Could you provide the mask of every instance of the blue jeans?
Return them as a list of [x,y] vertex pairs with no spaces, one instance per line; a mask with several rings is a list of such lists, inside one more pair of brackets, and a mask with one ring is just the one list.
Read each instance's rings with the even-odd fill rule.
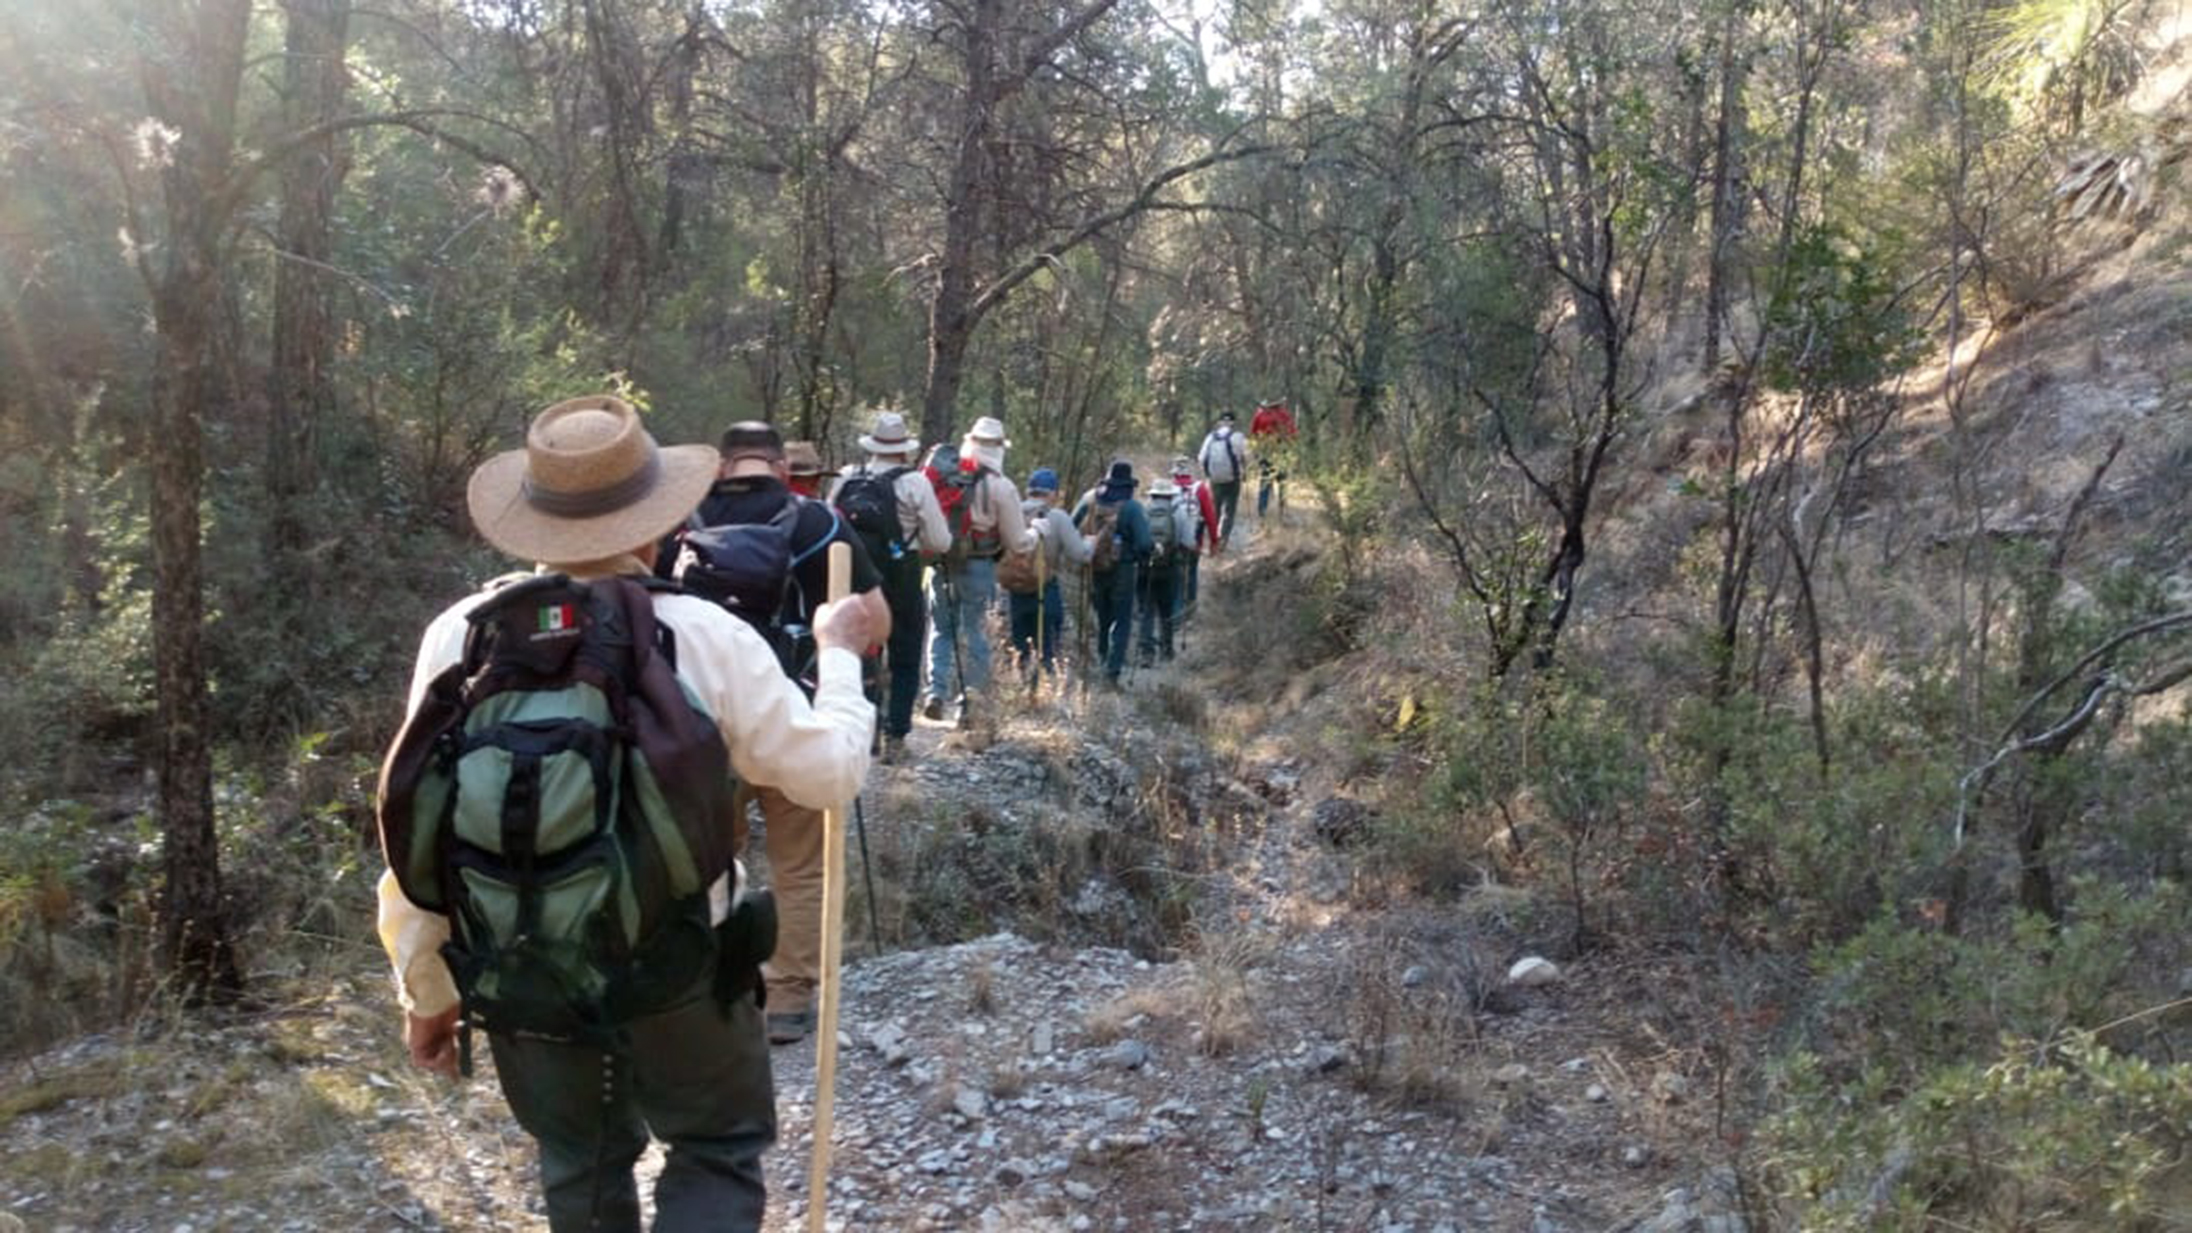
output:
[[961,692],[980,692],[989,681],[991,656],[984,620],[995,601],[995,559],[977,558],[966,561],[958,570],[932,569],[929,582],[930,622],[927,650],[929,675],[927,696],[946,701]]
[[1046,579],[1041,593],[1008,594],[1011,645],[1016,657],[1025,662],[1030,651],[1039,647],[1041,668],[1046,673],[1055,670],[1056,649],[1062,638],[1064,611],[1061,586],[1056,578]]
[[1090,574],[1091,607],[1096,621],[1096,650],[1103,663],[1103,671],[1108,680],[1117,681],[1125,665],[1127,651],[1133,629],[1134,598],[1138,571],[1134,561],[1121,561],[1113,570]]

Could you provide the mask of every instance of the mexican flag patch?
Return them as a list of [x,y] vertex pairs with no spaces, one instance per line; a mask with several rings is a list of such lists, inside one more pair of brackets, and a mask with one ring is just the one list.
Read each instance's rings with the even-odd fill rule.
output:
[[575,604],[556,604],[544,606],[538,610],[539,614],[538,630],[544,634],[576,629],[578,622],[578,614]]

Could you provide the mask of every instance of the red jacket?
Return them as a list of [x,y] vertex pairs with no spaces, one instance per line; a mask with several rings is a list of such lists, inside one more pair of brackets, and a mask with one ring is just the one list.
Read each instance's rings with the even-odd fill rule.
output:
[[1259,406],[1251,421],[1249,432],[1252,437],[1294,437],[1298,431],[1295,421],[1283,402]]

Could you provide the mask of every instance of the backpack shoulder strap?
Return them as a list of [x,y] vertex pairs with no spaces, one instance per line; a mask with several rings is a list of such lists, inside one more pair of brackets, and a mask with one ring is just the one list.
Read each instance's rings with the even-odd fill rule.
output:
[[[805,562],[837,540],[842,529],[842,522],[837,512],[832,506],[822,505],[822,509],[830,516],[830,529],[804,548],[796,550],[789,563],[789,568],[795,570]],[[809,504],[796,499],[786,507],[793,512],[792,525],[787,528],[787,534],[796,529],[796,513],[801,504]]]

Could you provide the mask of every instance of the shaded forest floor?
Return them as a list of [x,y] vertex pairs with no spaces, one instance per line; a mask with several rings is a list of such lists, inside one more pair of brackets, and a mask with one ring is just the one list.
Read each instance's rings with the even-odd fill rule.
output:
[[[865,810],[886,954],[872,954],[856,848],[831,1223],[847,1229],[1734,1229],[1733,1112],[1716,1015],[1666,957],[1600,952],[1536,988],[1507,983],[1510,964],[1553,943],[1524,893],[1491,885],[1436,913],[1385,892],[1353,854],[1375,811],[1352,798],[1331,742],[1360,726],[1348,692],[1270,666],[1269,640],[1292,636],[1290,600],[1320,549],[1304,514],[1205,571],[1203,607],[1171,667],[1138,670],[1119,694],[1052,687],[1005,710],[994,746],[924,723],[910,764],[873,773]],[[538,1224],[530,1151],[486,1075],[453,1087],[409,1068],[362,903],[356,937],[318,970],[281,981],[283,1004],[227,1020],[146,1021],[11,1064],[0,1122],[0,1205],[38,1230],[528,1228]],[[812,1043],[775,1051],[782,1139],[769,1160],[773,1229],[800,1227],[810,1140]],[[952,946],[900,949],[897,943],[954,929],[984,935]]]

